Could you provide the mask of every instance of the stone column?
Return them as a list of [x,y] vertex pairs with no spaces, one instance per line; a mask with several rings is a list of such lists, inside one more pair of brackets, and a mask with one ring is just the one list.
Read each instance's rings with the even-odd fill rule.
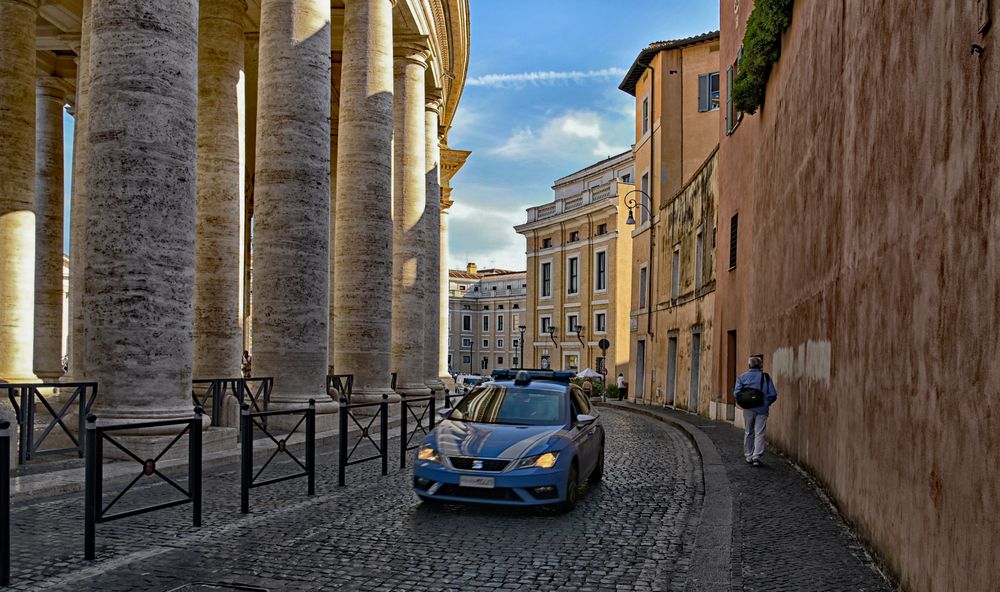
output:
[[424,344],[424,312],[427,304],[424,278],[418,272],[425,268],[419,262],[426,257],[426,224],[424,219],[426,204],[425,75],[427,68],[428,51],[423,43],[397,43],[394,70],[394,95],[393,244],[392,336],[392,368],[397,374],[397,392],[405,396],[426,396],[432,391],[426,386]]
[[61,355],[62,348],[64,175],[63,166],[63,112],[66,100],[66,84],[57,77],[38,78],[36,86],[35,213],[35,230],[36,234],[34,271],[35,279],[34,314],[34,372],[41,380],[52,381],[63,375]]
[[92,22],[92,0],[84,0],[83,5],[80,50],[77,62],[77,95],[75,103],[75,118],[73,148],[70,215],[69,221],[70,231],[69,316],[69,343],[68,348],[69,360],[68,379],[78,381],[86,380],[85,369],[85,354],[86,342],[83,307],[83,296],[85,283],[87,230],[86,225],[87,178],[89,145],[89,129],[90,49]]
[[199,16],[198,73],[197,183],[195,259],[194,341],[193,377],[201,379],[239,376],[242,350],[242,334],[240,326],[241,249],[242,201],[241,141],[239,88],[244,46],[243,17],[246,7],[244,0],[201,0]]
[[86,275],[83,302],[86,338],[85,375],[100,384],[96,413],[104,421],[132,421],[191,416],[192,343],[195,239],[198,12],[198,0],[101,0],[93,2],[89,102],[89,146],[86,197]]
[[244,138],[243,155],[244,161],[243,230],[243,264],[242,269],[243,277],[242,288],[243,292],[241,316],[243,334],[243,350],[252,350],[251,338],[252,314],[252,246],[253,206],[256,144],[256,124],[257,110],[259,34],[255,32],[245,33],[244,48]]
[[[393,111],[392,0],[346,0],[338,147],[338,189],[336,215],[335,362],[336,372],[354,374],[355,400],[380,400],[384,393],[398,400],[390,388],[392,289],[392,155]],[[349,184],[344,176],[348,170],[351,175]]]
[[340,89],[342,62],[342,54],[338,52],[331,52],[332,73],[331,78],[332,87],[330,104],[331,110],[330,141],[331,166],[330,171],[330,239],[329,277],[330,295],[328,325],[329,329],[328,348],[328,374],[334,374],[335,331],[334,296],[333,292],[335,285],[335,247],[337,178],[337,148],[339,131],[340,97]]
[[[427,386],[437,393],[443,391],[445,385],[440,376],[441,299],[439,296],[441,292],[441,219],[440,156],[439,125],[442,102],[440,96],[430,96],[426,104],[425,117],[425,142],[426,164],[425,169],[426,203],[424,219],[427,234],[424,253],[421,258],[423,265],[420,279],[424,283],[427,304],[424,321],[424,376]],[[445,373],[447,373],[447,345],[445,345]]]
[[36,45],[35,32],[38,0],[0,0],[0,381],[18,382],[35,380],[32,367],[33,343],[35,240],[35,117]]
[[[440,287],[438,295],[439,299],[439,305],[438,376],[449,385],[451,378],[448,372],[447,361],[449,337],[449,285],[448,262],[448,225],[447,221],[448,209],[452,203],[447,195],[442,190],[440,224],[440,256],[439,261]],[[456,346],[456,355],[461,355],[461,348]]]
[[275,377],[271,404],[276,408],[303,407],[309,399],[316,399],[319,413],[336,412],[336,404],[324,393],[328,364],[330,149],[329,143],[331,76],[330,45],[330,0],[270,0],[262,3],[260,38],[256,166],[254,205],[254,375]]

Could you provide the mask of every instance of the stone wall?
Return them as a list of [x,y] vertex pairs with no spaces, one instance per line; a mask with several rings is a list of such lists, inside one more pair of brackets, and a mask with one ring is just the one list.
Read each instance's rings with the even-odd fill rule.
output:
[[753,226],[740,225],[741,247],[750,239],[754,259],[747,287],[749,347],[766,353],[780,396],[769,423],[769,436],[818,476],[909,591],[996,590],[1000,569],[996,559],[1000,476],[995,467],[1000,454],[1000,401],[997,397],[1000,303],[1000,157],[996,140],[1000,131],[1000,71],[996,27],[980,34],[985,13],[1000,20],[1000,3],[919,1],[891,3],[796,1],[792,25],[784,37],[782,54],[769,80],[764,110],[747,118],[733,134],[756,144],[756,161],[727,161],[727,141],[722,142],[722,166],[740,169],[722,176],[722,192],[753,212]]

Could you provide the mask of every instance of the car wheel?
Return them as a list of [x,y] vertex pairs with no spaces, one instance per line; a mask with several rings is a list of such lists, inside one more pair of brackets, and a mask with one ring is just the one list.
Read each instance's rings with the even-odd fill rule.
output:
[[560,509],[565,512],[571,511],[575,506],[577,502],[579,491],[579,482],[577,465],[574,461],[567,478],[566,489],[566,497],[561,505]]
[[602,480],[604,472],[604,445],[602,443],[597,464],[589,476],[589,481],[592,483],[597,483]]

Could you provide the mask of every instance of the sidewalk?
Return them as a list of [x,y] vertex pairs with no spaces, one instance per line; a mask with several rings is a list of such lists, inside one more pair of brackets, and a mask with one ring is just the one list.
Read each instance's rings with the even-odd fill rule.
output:
[[[745,591],[846,592],[892,591],[898,588],[881,574],[864,548],[836,511],[808,479],[788,460],[769,451],[764,456],[765,467],[756,468],[745,464],[742,452],[743,431],[729,424],[670,409],[609,401],[606,405],[657,418],[680,427],[695,441],[705,465],[705,506],[699,538],[716,534],[727,521],[724,510],[721,514],[712,505],[730,505],[731,589]],[[706,551],[700,539],[696,553]],[[719,541],[713,548],[725,547],[725,541]],[[717,490],[728,484],[728,494]]]

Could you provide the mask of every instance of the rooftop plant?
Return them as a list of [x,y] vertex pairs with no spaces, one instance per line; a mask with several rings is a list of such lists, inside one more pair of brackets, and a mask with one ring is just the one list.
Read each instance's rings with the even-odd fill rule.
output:
[[754,8],[748,19],[744,36],[742,56],[739,61],[733,85],[733,102],[736,109],[751,115],[764,104],[766,84],[774,63],[780,58],[781,46],[781,36],[791,23],[794,0],[757,0]]

